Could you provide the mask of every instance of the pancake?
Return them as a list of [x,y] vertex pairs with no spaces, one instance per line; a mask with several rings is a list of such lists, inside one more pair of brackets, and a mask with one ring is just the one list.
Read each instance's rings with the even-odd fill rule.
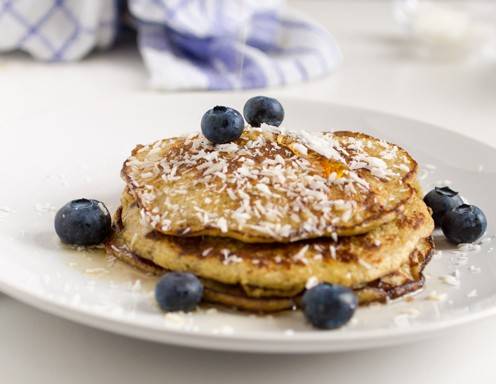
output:
[[347,236],[365,233],[395,219],[415,192],[412,184],[416,176],[417,164],[402,148],[361,133],[351,132],[318,133],[298,132],[285,132],[276,127],[264,126],[260,128],[247,127],[240,139],[228,144],[214,145],[198,134],[162,140],[146,146],[137,146],[124,164],[122,174],[131,195],[137,202],[145,222],[157,232],[175,236],[207,236],[232,238],[245,242],[292,242],[321,237]]
[[[376,302],[383,302],[403,296],[421,289],[424,284],[423,269],[429,261],[432,244],[430,238],[420,239],[415,249],[410,255],[409,260],[401,265],[399,269],[379,279],[354,288],[360,305],[365,305]],[[290,295],[276,296],[269,292],[261,297],[250,297],[240,285],[229,285],[202,278],[202,282],[204,286],[204,301],[215,304],[219,304],[234,309],[265,313],[293,309],[300,304],[301,293]],[[140,257],[130,251],[126,245],[120,244],[115,241],[107,243],[107,252],[115,257],[140,270],[153,275],[160,276],[168,272],[167,270],[146,259]]]
[[334,283],[350,287],[356,287],[366,284],[398,270],[406,262],[421,240],[430,236],[434,227],[432,219],[424,203],[415,194],[396,219],[366,234],[336,239],[322,238],[292,243],[245,243],[232,239],[216,237],[182,237],[165,235],[157,231],[151,231],[143,225],[138,206],[129,194],[123,193],[122,207],[116,214],[117,228],[110,242],[117,248],[127,247],[128,251],[167,270],[191,272],[203,278],[230,285],[239,285],[250,297],[261,297],[267,294],[281,296],[282,294],[292,296],[302,291],[310,277],[322,282]]

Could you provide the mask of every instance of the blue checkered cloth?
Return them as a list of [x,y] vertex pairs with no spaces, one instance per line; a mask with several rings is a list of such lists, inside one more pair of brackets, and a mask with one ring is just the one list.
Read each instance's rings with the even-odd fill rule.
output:
[[0,51],[20,50],[28,52],[37,59],[52,61],[67,61],[78,60],[82,58],[95,48],[107,48],[113,43],[118,25],[117,8],[117,0],[0,0]]
[[[341,53],[332,36],[321,26],[284,6],[284,0],[127,0],[128,9],[138,34],[139,48],[150,74],[150,82],[153,88],[168,90],[184,90],[197,89],[220,90],[257,88],[280,85],[306,80],[326,74],[334,70],[341,61]],[[40,60],[55,61],[77,61],[94,49],[110,48],[116,37],[119,25],[119,12],[124,0],[0,0],[0,51],[23,50]]]

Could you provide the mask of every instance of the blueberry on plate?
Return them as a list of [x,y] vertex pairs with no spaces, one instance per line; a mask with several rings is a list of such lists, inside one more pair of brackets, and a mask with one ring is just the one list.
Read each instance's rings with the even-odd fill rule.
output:
[[223,106],[217,106],[207,111],[203,116],[201,122],[201,129],[204,136],[211,142],[215,144],[222,144],[231,142],[239,138],[243,132],[245,123],[240,113],[234,109]]
[[313,326],[323,329],[336,329],[346,324],[352,317],[358,305],[358,301],[356,296],[352,289],[343,286],[321,283],[310,289],[303,294],[302,305],[304,314],[307,319]]
[[463,201],[457,192],[448,187],[436,187],[432,190],[424,197],[425,204],[431,208],[433,212],[432,216],[437,227],[441,226],[441,224],[444,214],[448,211],[463,204]]
[[111,217],[108,210],[102,202],[96,200],[86,199],[79,199],[71,201],[62,207],[57,213],[55,217],[55,230],[61,241],[67,244],[82,246],[87,246],[100,244],[107,238],[111,231]]
[[475,206],[466,204],[463,204],[450,210],[444,215],[441,226],[442,230],[448,241],[454,244],[467,243],[471,243],[479,239],[484,233],[487,227],[487,220],[482,210]]
[[163,276],[156,285],[155,292],[155,298],[161,309],[168,312],[181,311],[187,312],[195,309],[202,299],[203,295],[203,284],[195,275],[188,273],[170,272]]
[[284,118],[284,110],[279,101],[273,98],[262,96],[251,97],[246,103],[243,110],[243,114],[247,122],[254,127],[259,127],[263,123],[274,126],[279,126],[282,122]]

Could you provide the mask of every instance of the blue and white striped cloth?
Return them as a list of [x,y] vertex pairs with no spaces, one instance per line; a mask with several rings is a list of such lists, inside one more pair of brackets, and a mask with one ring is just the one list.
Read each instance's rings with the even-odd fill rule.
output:
[[[196,89],[219,90],[257,88],[286,84],[318,77],[333,71],[341,61],[341,53],[333,38],[324,28],[287,8],[282,0],[128,0],[127,4],[134,26],[137,30],[139,48],[150,74],[151,84],[154,88],[168,90],[187,90]],[[64,61],[79,60],[96,48],[104,49],[110,46],[116,38],[119,22],[119,10],[123,8],[123,0],[0,0],[0,51],[23,50],[38,59],[50,61]]]

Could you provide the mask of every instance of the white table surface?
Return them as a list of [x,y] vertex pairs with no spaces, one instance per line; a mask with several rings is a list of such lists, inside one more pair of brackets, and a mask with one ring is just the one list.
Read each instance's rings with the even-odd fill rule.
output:
[[[290,356],[271,356],[210,352],[159,345],[102,332],[45,314],[0,294],[0,382],[12,384],[23,383],[176,383],[319,383],[323,382],[346,383],[405,383],[434,382],[438,384],[463,382],[495,383],[496,318],[491,318],[465,326],[439,338],[410,345],[371,351],[324,355]],[[265,92],[275,96],[293,96],[359,106],[411,117],[447,127],[496,146],[496,61],[478,59],[442,62],[419,58],[409,54],[398,40],[398,30],[391,16],[390,1],[292,1],[295,5],[322,22],[335,34],[344,51],[345,62],[335,75],[309,83]],[[82,63],[50,66],[34,62],[19,54],[0,56],[0,127],[28,113],[81,104],[89,99],[131,98],[151,92],[146,88],[146,73],[134,49],[121,46],[108,53],[94,55]],[[154,97],[170,101],[175,96],[156,93]]]

